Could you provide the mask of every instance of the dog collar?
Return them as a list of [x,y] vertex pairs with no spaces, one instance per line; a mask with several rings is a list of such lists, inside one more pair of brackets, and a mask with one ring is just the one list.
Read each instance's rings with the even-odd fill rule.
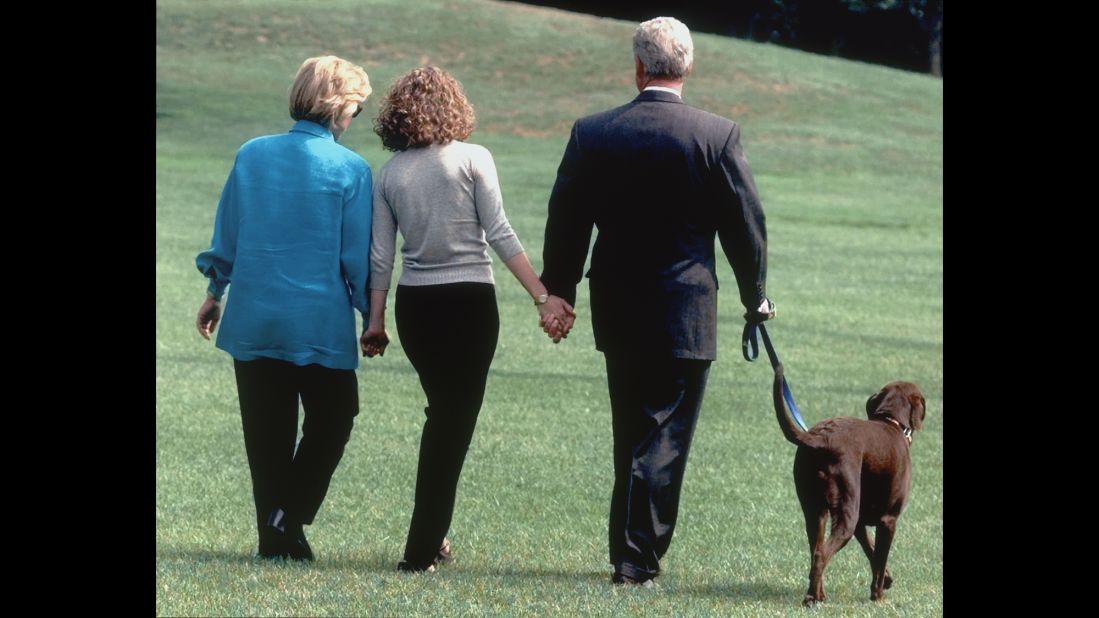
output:
[[912,429],[902,425],[895,419],[891,417],[882,415],[878,417],[894,425],[901,430],[908,444],[911,445],[912,441]]

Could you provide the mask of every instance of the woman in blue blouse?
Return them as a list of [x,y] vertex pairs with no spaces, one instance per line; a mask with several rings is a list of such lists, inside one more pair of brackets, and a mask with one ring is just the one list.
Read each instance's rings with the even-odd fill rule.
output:
[[[295,122],[288,133],[255,138],[241,146],[220,198],[210,248],[197,256],[196,266],[209,280],[207,296],[198,313],[196,328],[208,340],[220,320],[223,293],[232,284],[216,346],[233,356],[247,456],[252,478],[259,538],[258,557],[314,560],[302,527],[313,522],[349,438],[358,406],[358,355],[353,308],[368,316],[367,284],[372,214],[372,174],[366,160],[337,142],[372,91],[364,69],[335,56],[309,58],[301,66],[290,90],[289,111]],[[299,396],[305,412],[301,441],[297,440]]]

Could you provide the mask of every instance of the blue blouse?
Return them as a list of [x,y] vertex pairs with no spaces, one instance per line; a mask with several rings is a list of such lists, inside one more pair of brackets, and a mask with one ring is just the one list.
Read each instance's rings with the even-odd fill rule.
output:
[[365,324],[368,314],[368,282],[372,211],[372,173],[365,159],[336,142],[329,129],[311,121],[298,121],[287,134],[258,137],[241,146],[220,198],[210,248],[196,256],[197,269],[210,279],[208,291],[217,298],[232,284],[215,344],[239,361],[273,357],[299,365],[317,364],[336,369],[357,369],[358,348],[353,307],[362,313]]

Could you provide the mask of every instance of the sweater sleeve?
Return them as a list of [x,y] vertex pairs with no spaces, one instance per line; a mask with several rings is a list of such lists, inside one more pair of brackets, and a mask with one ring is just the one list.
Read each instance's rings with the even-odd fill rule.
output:
[[386,197],[384,189],[384,169],[378,179],[373,188],[373,221],[370,248],[370,271],[369,288],[377,290],[386,290],[390,288],[392,272],[394,263],[397,223],[391,206]]
[[472,161],[475,206],[477,214],[486,235],[486,240],[501,260],[505,261],[524,251],[523,247],[505,215],[502,204],[502,196],[496,168],[491,153],[482,147],[477,149]]

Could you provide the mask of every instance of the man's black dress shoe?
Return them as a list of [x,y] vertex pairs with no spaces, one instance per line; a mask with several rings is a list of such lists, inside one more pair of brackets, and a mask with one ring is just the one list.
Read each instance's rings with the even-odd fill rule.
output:
[[652,588],[656,586],[656,584],[653,578],[639,580],[616,571],[612,576],[611,580],[614,585],[626,587],[639,586],[645,588]]
[[434,563],[430,564],[425,567],[414,565],[405,559],[398,562],[397,569],[398,572],[424,572],[431,573],[435,572],[436,568]]
[[282,535],[270,526],[264,525],[259,532],[259,538],[257,558],[264,559],[288,558],[288,553],[284,550],[282,542]]
[[264,534],[261,534],[259,556],[265,558],[284,557],[292,560],[312,562],[316,559],[304,535],[303,525],[287,515],[281,508],[274,508],[269,516],[265,528],[266,535],[269,540],[264,548]]
[[426,572],[430,573],[435,572],[438,566],[451,563],[454,560],[449,540],[444,538],[443,542],[438,551],[432,563],[426,566],[418,566],[413,564],[407,560],[401,560],[396,567],[399,572]]

